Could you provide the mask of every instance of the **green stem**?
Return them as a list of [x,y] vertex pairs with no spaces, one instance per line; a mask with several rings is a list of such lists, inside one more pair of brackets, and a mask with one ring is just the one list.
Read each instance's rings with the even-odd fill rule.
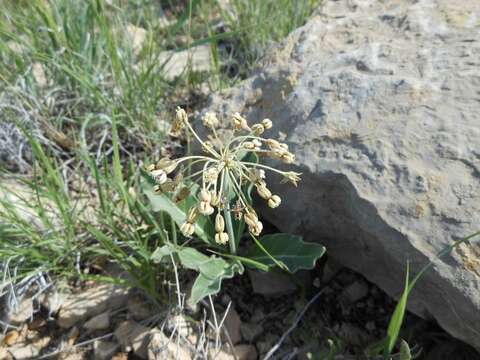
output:
[[231,215],[230,211],[226,208],[224,210],[224,214],[227,231],[229,238],[229,242],[230,250],[231,254],[236,254],[237,250],[237,246],[232,223]]
[[[230,253],[232,254],[236,254],[237,250],[237,246],[232,223],[231,214],[228,208],[229,205],[227,204],[224,209],[224,215],[229,241]],[[230,182],[231,181],[227,170],[224,171],[227,172],[227,173],[224,179],[224,193],[226,198],[228,199],[228,197]]]

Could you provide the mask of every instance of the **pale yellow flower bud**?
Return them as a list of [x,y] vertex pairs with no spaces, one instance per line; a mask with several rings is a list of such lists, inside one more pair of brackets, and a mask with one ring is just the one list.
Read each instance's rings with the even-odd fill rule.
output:
[[188,118],[186,113],[185,110],[179,107],[177,107],[176,110],[176,120],[182,123],[186,122]]
[[238,112],[237,112],[232,115],[232,120],[233,126],[236,130],[240,130],[241,129],[249,131],[251,130],[246,119],[241,116]]
[[170,131],[170,135],[174,136],[176,137],[180,135],[180,133],[184,126],[186,121],[187,121],[187,115],[185,111],[179,107],[177,107],[176,112],[176,116],[172,124]]
[[259,221],[256,222],[256,223],[250,226],[249,224],[249,230],[253,235],[258,236],[259,236],[263,229],[263,224]]
[[193,224],[195,221],[198,215],[198,212],[197,207],[193,206],[189,209],[189,212],[186,221]]
[[260,141],[257,139],[253,139],[252,142],[257,148],[260,148],[262,145],[261,141]]
[[284,178],[282,179],[281,183],[291,183],[296,187],[301,179],[300,176],[301,174],[299,173],[291,172],[287,172],[283,174]]
[[255,144],[252,142],[248,141],[243,143],[243,146],[245,149],[252,150],[256,148]]
[[261,124],[254,124],[252,127],[252,132],[256,135],[261,135],[265,130],[264,126]]
[[177,165],[177,162],[168,158],[162,158],[162,159],[158,161],[156,165],[155,164],[156,169],[160,169],[165,171],[168,175],[169,174],[174,171]]
[[214,206],[218,206],[219,202],[220,202],[220,198],[218,194],[213,190],[210,191],[211,199],[211,204]]
[[206,202],[211,202],[211,195],[209,191],[205,189],[202,189],[199,196],[200,200]]
[[255,225],[258,221],[258,218],[255,212],[252,211],[254,210],[249,210],[244,216],[245,223],[250,227],[255,226]]
[[271,129],[273,125],[272,121],[269,119],[267,118],[261,121],[262,124],[266,130]]
[[206,216],[213,214],[214,210],[214,208],[212,207],[210,202],[205,201],[201,201],[198,206],[198,211],[202,214]]
[[189,237],[191,237],[193,234],[195,230],[195,225],[189,222],[185,222],[180,226],[180,230],[184,236]]
[[216,113],[208,112],[203,116],[202,121],[204,125],[205,126],[209,128],[214,128],[218,127],[219,123],[219,121],[215,114]]
[[269,200],[272,195],[269,189],[265,186],[257,186],[257,192],[261,198]]
[[277,195],[274,195],[268,199],[268,201],[267,203],[270,208],[275,208],[279,206],[281,202],[281,198]]
[[216,233],[215,236],[215,241],[216,243],[221,245],[225,245],[229,240],[228,234],[224,232],[220,232],[222,233]]
[[250,170],[249,177],[252,182],[258,185],[259,185],[262,183],[266,185],[264,181],[262,179],[266,178],[265,177],[265,172],[263,169],[259,169],[255,168]]
[[156,167],[155,168],[155,164],[151,164],[146,167],[146,171],[150,172],[154,171]]
[[295,161],[295,157],[292,153],[288,152],[283,152],[281,156],[281,159],[284,163],[289,164],[293,163]]
[[266,139],[266,143],[269,148],[273,150],[280,148],[280,143],[277,141],[273,139]]
[[164,170],[154,170],[150,172],[151,175],[155,181],[157,183],[161,185],[167,181],[167,175]]
[[217,214],[215,220],[215,231],[218,233],[220,233],[224,231],[225,227],[225,222],[223,217],[221,214]]

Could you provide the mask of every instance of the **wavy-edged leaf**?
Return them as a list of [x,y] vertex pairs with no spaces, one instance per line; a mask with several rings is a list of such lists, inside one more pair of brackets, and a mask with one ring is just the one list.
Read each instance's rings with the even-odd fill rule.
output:
[[[310,269],[314,267],[315,263],[325,252],[325,248],[320,244],[304,242],[301,236],[282,233],[277,234],[266,235],[258,240],[265,250],[260,249],[256,244],[252,245],[247,253],[246,257],[258,262],[262,263],[271,267],[275,266],[275,261],[270,257],[274,257],[276,261],[284,264],[289,271],[293,273],[301,269]],[[263,251],[266,250],[268,254]]]
[[[203,268],[192,286],[191,295],[188,301],[192,304],[195,304],[205,297],[210,295],[214,295],[220,291],[222,280],[232,278],[237,272],[240,273],[243,271],[243,267],[238,262],[228,263],[224,259],[217,258],[213,258],[214,261],[209,263],[207,269],[204,263]],[[223,264],[223,267],[220,267],[220,260]]]

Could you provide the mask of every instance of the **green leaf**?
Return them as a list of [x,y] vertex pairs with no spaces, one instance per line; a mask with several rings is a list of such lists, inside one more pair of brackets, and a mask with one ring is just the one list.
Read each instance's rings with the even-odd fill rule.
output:
[[325,252],[325,248],[319,244],[304,242],[300,236],[288,234],[280,233],[264,236],[258,240],[262,246],[268,253],[267,254],[255,244],[251,246],[247,253],[246,257],[258,262],[265,264],[271,267],[275,266],[275,262],[268,254],[275,258],[275,260],[285,265],[288,270],[293,273],[301,269],[310,269],[314,267],[316,260],[320,258]]
[[[185,199],[177,204],[166,194],[156,194],[153,189],[153,183],[145,174],[142,186],[145,194],[151,203],[152,209],[155,212],[163,211],[169,214],[169,215],[179,227],[185,222],[189,208],[198,202],[195,196],[198,189],[198,185],[192,183],[191,190],[191,194]],[[211,245],[212,245],[213,233],[213,225],[209,219],[209,218],[203,216],[199,216],[195,224],[195,234],[202,240]]]
[[399,333],[402,325],[404,316],[406,309],[410,287],[409,284],[409,266],[407,262],[406,276],[404,290],[394,311],[390,320],[387,330],[387,336],[388,342],[385,349],[384,354],[384,358],[389,358],[395,344],[398,338]]
[[209,262],[212,259],[206,255],[201,253],[195,249],[190,247],[184,247],[178,251],[179,258],[182,265],[189,269],[199,271],[201,266]]
[[159,263],[162,262],[163,258],[166,256],[170,256],[173,252],[173,251],[172,247],[168,245],[164,245],[164,246],[159,247],[153,252],[151,256],[151,260],[155,263]]
[[[195,304],[206,296],[213,295],[219,292],[221,288],[222,279],[232,278],[235,274],[243,271],[243,267],[237,262],[228,263],[224,260],[219,258],[213,258],[214,261],[209,263],[208,266],[204,264],[205,268],[199,274],[192,287],[191,294],[189,301],[191,304]],[[220,268],[220,260],[224,264]]]
[[411,360],[412,358],[410,347],[408,343],[404,340],[401,340],[400,349],[399,360]]

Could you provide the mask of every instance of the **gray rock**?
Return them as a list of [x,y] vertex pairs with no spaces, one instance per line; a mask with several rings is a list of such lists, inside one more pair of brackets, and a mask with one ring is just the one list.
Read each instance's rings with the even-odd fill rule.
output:
[[150,341],[150,329],[144,326],[133,321],[124,321],[118,326],[114,332],[114,335],[124,351],[127,352],[133,350],[134,354],[143,359],[146,359],[148,356],[148,345]]
[[67,296],[58,314],[57,323],[61,328],[68,328],[78,323],[101,313],[107,310],[114,310],[125,305],[127,298],[128,289],[118,287],[111,284],[102,284],[86,289],[79,293],[72,294]]
[[258,323],[242,323],[240,328],[243,339],[247,342],[251,343],[255,341],[263,332],[264,330],[262,325]]
[[233,348],[233,354],[222,349],[218,351],[210,350],[210,358],[217,360],[254,360],[258,359],[258,354],[256,348],[252,345],[243,344],[237,345]]
[[23,360],[30,359],[38,357],[40,351],[37,347],[32,344],[25,344],[21,343],[23,344],[18,344],[8,348],[8,351],[13,358],[17,360]]
[[99,330],[108,329],[110,326],[110,312],[108,311],[103,313],[102,313],[93,317],[86,322],[84,323],[83,327],[89,330]]
[[368,287],[366,283],[360,280],[357,280],[345,288],[342,292],[342,297],[344,297],[349,303],[353,303],[363,298],[368,295]]
[[111,359],[116,352],[119,348],[119,344],[115,342],[98,340],[93,343],[94,352],[94,359],[97,360],[104,360]]
[[148,360],[188,360],[192,358],[188,349],[184,347],[182,342],[178,342],[178,343],[174,340],[170,340],[164,333],[157,329],[153,329],[151,335],[151,339],[148,345]]
[[262,295],[269,297],[276,297],[285,295],[290,294],[296,291],[297,287],[290,279],[288,276],[282,273],[275,272],[271,272],[265,273],[266,272],[255,271],[249,270],[248,272],[254,293]]
[[240,317],[235,309],[231,307],[228,312],[225,318],[224,324],[224,328],[228,334],[232,343],[232,344],[236,344],[240,342],[242,338],[240,329],[242,323]]
[[158,60],[160,64],[162,64],[164,73],[163,74],[166,79],[172,80],[186,72],[188,67],[195,72],[209,71],[211,68],[211,51],[209,46],[205,45],[199,45],[188,50],[184,50],[179,52],[173,51],[166,51],[161,53]]
[[6,319],[2,319],[6,322],[12,325],[18,326],[23,324],[31,319],[32,319],[34,313],[33,304],[33,300],[30,296],[26,296],[18,302],[17,306],[14,306],[11,312],[7,315]]
[[225,116],[239,110],[252,122],[270,117],[275,125],[267,136],[276,137],[281,133],[286,134],[286,141],[297,157],[297,170],[304,173],[298,189],[270,181],[272,192],[282,194],[282,204],[278,209],[265,211],[264,215],[283,231],[303,234],[308,241],[323,241],[331,255],[343,264],[360,272],[391,295],[398,297],[402,290],[407,262],[410,261],[411,273],[415,273],[431,260],[436,264],[424,276],[412,294],[408,307],[423,317],[433,316],[441,326],[454,336],[480,348],[480,248],[476,245],[461,245],[450,255],[436,260],[436,254],[457,239],[477,231],[480,223],[480,129],[478,115],[480,108],[480,32],[479,23],[480,3],[475,0],[456,2],[437,0],[372,2],[339,0],[326,2],[319,13],[303,27],[294,31],[266,60],[262,70],[235,88],[212,97],[208,110]]

